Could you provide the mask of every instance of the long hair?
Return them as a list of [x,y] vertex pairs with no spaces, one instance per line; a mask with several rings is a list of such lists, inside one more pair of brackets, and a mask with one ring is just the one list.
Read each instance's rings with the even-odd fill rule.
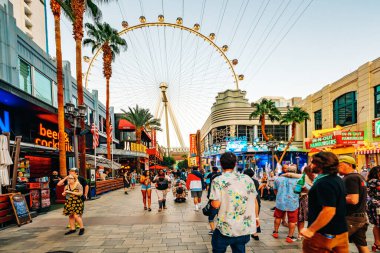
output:
[[324,174],[336,175],[338,173],[338,169],[339,161],[337,157],[334,153],[330,152],[320,152],[312,156],[312,163],[318,167],[322,172]]
[[367,177],[367,181],[370,181],[372,179],[379,179],[380,167],[380,166],[376,166],[372,168],[372,170],[371,168]]

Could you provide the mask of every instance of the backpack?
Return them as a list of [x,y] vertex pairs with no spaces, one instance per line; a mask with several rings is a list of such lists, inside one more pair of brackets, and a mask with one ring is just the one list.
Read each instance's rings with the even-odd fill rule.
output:
[[168,189],[169,185],[169,183],[167,179],[165,178],[159,177],[156,184],[156,189],[160,190],[164,190]]

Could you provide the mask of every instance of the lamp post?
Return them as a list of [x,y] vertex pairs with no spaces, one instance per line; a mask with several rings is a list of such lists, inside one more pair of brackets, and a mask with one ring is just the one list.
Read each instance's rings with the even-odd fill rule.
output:
[[266,144],[268,148],[269,149],[271,150],[272,158],[272,171],[276,170],[275,169],[274,162],[274,152],[277,147],[279,143],[276,141],[268,141]]
[[73,127],[73,141],[75,160],[75,167],[79,169],[79,161],[78,142],[78,136],[77,132],[80,121],[82,119],[86,116],[87,112],[87,107],[84,105],[78,105],[76,108],[75,105],[71,103],[67,103],[64,107],[65,111],[65,115],[69,120],[71,124]]

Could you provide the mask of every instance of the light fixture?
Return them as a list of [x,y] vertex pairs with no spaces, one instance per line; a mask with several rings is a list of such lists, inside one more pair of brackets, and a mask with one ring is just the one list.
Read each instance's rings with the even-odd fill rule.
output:
[[85,105],[78,105],[78,112],[80,117],[85,117],[87,114],[87,106]]
[[66,103],[65,107],[64,105],[65,114],[70,115],[68,116],[73,116],[74,112],[74,108],[75,108],[74,104],[70,103]]

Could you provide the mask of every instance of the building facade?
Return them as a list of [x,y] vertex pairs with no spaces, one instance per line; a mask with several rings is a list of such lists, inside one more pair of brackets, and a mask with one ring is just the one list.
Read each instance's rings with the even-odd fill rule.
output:
[[332,83],[327,85],[317,92],[306,97],[301,103],[302,107],[310,114],[311,121],[305,123],[302,128],[306,147],[313,149],[310,155],[320,150],[326,150],[331,151],[337,154],[349,154],[356,157],[360,168],[364,167],[371,167],[379,164],[380,140],[380,57],[361,66],[353,72]]
[[[226,151],[233,151],[239,158],[238,168],[242,169],[255,164],[261,169],[264,167],[268,167],[273,163],[272,154],[280,156],[288,140],[292,135],[290,126],[286,125],[282,125],[278,122],[272,122],[268,119],[266,122],[266,131],[268,135],[271,135],[277,146],[273,148],[273,154],[271,148],[267,146],[261,131],[261,125],[258,119],[254,119],[250,120],[249,117],[253,110],[251,105],[246,97],[246,92],[239,90],[225,90],[227,91],[218,93],[216,100],[211,109],[211,113],[201,129],[200,133],[201,145],[200,150],[204,165],[209,165],[212,160],[218,165],[220,155]],[[305,151],[302,148],[303,139],[301,134],[297,132],[295,136],[295,140],[292,145],[289,152],[284,161],[303,165],[306,161]],[[288,107],[296,105],[302,98],[294,98],[287,100],[280,97],[266,97],[275,101],[276,105],[282,113],[286,112]]]

